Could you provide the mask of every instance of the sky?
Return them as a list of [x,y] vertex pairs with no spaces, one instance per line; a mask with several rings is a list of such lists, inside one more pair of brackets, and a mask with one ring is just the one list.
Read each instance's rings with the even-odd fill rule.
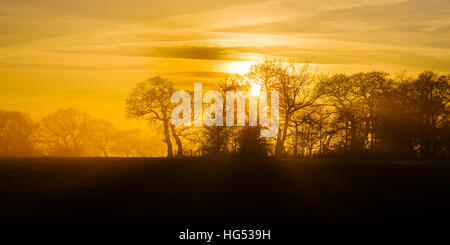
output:
[[97,117],[108,119],[120,128],[129,129],[141,124],[125,118],[125,99],[135,84],[157,75],[173,80],[178,89],[192,89],[194,82],[201,82],[206,86],[210,86],[229,73],[244,73],[248,67],[266,57],[291,59],[312,64],[318,71],[332,73],[339,72],[352,73],[362,71],[382,70],[395,74],[405,71],[413,73],[427,69],[445,73],[450,72],[450,1],[444,0],[234,0],[221,1],[201,0],[166,0],[162,1],[148,0],[0,0],[0,109],[17,110],[30,113],[35,120],[62,107],[74,107],[85,111]]

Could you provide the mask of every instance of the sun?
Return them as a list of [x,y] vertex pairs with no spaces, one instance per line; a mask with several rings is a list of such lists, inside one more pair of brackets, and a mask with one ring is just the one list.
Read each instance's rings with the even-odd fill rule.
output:
[[250,94],[254,96],[259,96],[261,92],[261,85],[260,85],[256,83],[252,83],[250,90]]
[[226,70],[229,73],[243,75],[248,72],[251,66],[255,64],[255,62],[251,61],[236,61],[228,64]]

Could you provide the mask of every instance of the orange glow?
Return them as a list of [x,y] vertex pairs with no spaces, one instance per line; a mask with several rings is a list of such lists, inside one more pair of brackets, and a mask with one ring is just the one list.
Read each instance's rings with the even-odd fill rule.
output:
[[[264,1],[218,1],[196,0],[189,4],[180,0],[161,2],[135,0],[125,1],[75,1],[64,3],[55,0],[41,1],[21,1],[5,0],[0,2],[0,7],[6,14],[0,14],[0,26],[4,29],[0,34],[0,109],[19,110],[29,113],[37,120],[61,107],[74,107],[110,121],[120,128],[135,128],[138,123],[124,118],[125,100],[134,85],[153,76],[161,76],[172,80],[178,89],[190,88],[194,82],[202,82],[208,87],[230,74],[245,74],[251,66],[265,57],[276,58],[292,58],[299,62],[307,62],[325,72],[352,72],[381,70],[395,74],[405,70],[409,72],[420,72],[425,68],[442,72],[450,72],[450,53],[445,28],[448,22],[448,14],[442,10],[450,8],[450,1],[440,1],[439,5],[431,5],[424,0],[411,1],[401,0],[333,0],[331,4],[324,4],[319,1],[294,1],[286,0]],[[395,9],[395,14],[406,18],[382,18],[386,13]],[[415,17],[409,13],[416,8],[422,15]]]
[[251,85],[250,94],[254,96],[259,96],[261,92],[261,85],[254,83]]
[[232,62],[227,65],[227,72],[234,74],[245,75],[243,74],[247,73],[252,65],[256,64],[256,62],[250,61],[239,61],[235,62]]

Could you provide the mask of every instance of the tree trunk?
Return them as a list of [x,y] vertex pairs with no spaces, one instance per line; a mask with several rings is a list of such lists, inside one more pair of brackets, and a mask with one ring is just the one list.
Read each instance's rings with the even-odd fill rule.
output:
[[275,155],[276,157],[281,156],[281,144],[282,132],[280,129],[278,132],[277,139],[275,147]]
[[348,137],[349,139],[348,134],[349,129],[348,120],[346,120],[345,123],[345,149],[343,150],[348,151],[348,145],[349,147],[348,141],[349,143]]
[[350,146],[351,150],[352,153],[356,153],[359,152],[360,148],[359,141],[357,134],[357,128],[356,121],[355,119],[351,119],[350,124],[351,124],[350,128],[351,132],[350,137],[351,137],[350,141],[351,147]]
[[107,150],[104,148],[103,151],[104,157],[109,157]]
[[284,144],[286,139],[288,126],[289,120],[289,115],[286,115],[284,120],[283,131],[279,130],[278,134],[277,139],[275,150],[275,156],[282,156],[284,148]]
[[177,145],[177,151],[176,155],[177,157],[181,157],[183,156],[183,152],[182,143],[180,138],[177,134],[175,130],[175,127],[172,123],[170,127],[170,128],[173,136]]
[[298,155],[298,140],[299,136],[298,125],[295,125],[295,133],[294,148],[294,156],[297,157]]
[[169,125],[169,120],[164,120],[163,125],[164,123],[164,131],[165,141],[167,145],[167,157],[169,158],[173,158],[173,156],[172,143],[170,139]]
[[371,151],[374,152],[375,152],[375,120],[373,119],[369,121],[371,122],[371,126],[370,124],[371,135]]

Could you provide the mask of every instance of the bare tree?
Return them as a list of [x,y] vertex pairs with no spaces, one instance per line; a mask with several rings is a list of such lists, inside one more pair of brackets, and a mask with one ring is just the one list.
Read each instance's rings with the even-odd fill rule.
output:
[[418,79],[413,82],[412,102],[416,105],[417,113],[416,119],[418,123],[418,142],[420,145],[420,152],[422,156],[426,158],[435,157],[440,147],[438,143],[440,141],[440,132],[444,125],[448,125],[450,108],[450,76],[440,75],[430,71],[426,71],[418,75]]
[[36,136],[37,142],[41,147],[45,154],[55,156],[82,156],[86,154],[87,150],[89,131],[89,122],[93,120],[88,114],[69,107],[68,109],[60,109],[53,113],[45,117],[40,121]]
[[99,119],[92,118],[88,126],[89,134],[87,138],[88,141],[92,147],[94,152],[92,153],[97,156],[99,152],[101,154],[105,157],[108,157],[110,155],[113,142],[116,138],[117,133],[117,129],[108,121]]
[[153,77],[147,81],[138,83],[129,96],[126,102],[127,106],[126,111],[128,117],[137,118],[142,118],[150,122],[162,127],[162,129],[167,147],[167,157],[172,158],[173,156],[173,148],[171,140],[171,132],[174,137],[178,146],[178,155],[182,155],[182,146],[181,141],[173,128],[170,121],[171,117],[171,112],[173,108],[173,104],[171,102],[171,97],[174,91],[173,84],[168,80],[158,77]]
[[118,131],[114,139],[111,144],[111,155],[119,157],[160,157],[164,156],[165,148],[163,144],[159,144],[156,142],[161,142],[161,138],[156,135],[153,135],[143,131],[135,129],[135,130]]
[[31,137],[35,129],[35,124],[30,117],[26,114],[20,112],[14,111],[8,111],[0,110],[0,156],[29,156],[34,154],[34,149],[32,143]]
[[320,90],[316,88],[317,82],[320,77],[313,72],[308,64],[298,64],[294,62],[284,62],[271,60],[267,60],[252,67],[248,75],[249,79],[253,82],[260,84],[264,90],[269,92],[273,90],[279,92],[280,98],[280,112],[282,120],[275,144],[275,155],[279,156],[283,154],[285,144],[288,134],[288,130],[292,116],[298,111],[305,109],[315,103],[321,95]]

